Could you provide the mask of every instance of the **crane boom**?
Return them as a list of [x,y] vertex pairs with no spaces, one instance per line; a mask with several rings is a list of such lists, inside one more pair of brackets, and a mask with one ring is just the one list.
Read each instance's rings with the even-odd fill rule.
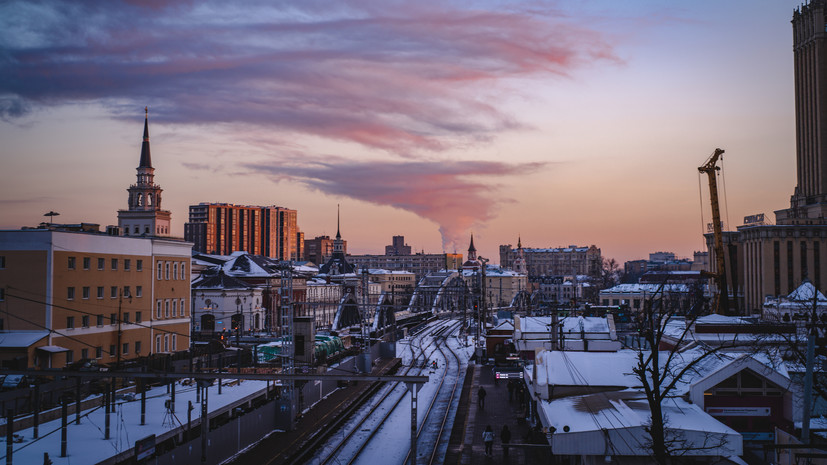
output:
[[698,168],[699,172],[707,174],[708,178],[710,193],[710,198],[712,213],[714,242],[713,246],[716,258],[717,271],[714,275],[718,284],[719,290],[719,294],[716,309],[716,313],[725,315],[729,313],[729,296],[727,283],[724,250],[723,244],[721,219],[719,206],[716,173],[721,168],[715,165],[725,151],[717,147],[714,152],[705,163],[705,164]]

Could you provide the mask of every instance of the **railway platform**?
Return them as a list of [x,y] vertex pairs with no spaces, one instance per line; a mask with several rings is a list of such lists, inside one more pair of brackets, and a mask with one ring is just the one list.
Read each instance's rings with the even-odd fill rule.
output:
[[[466,465],[495,464],[521,464],[546,463],[541,460],[547,460],[547,452],[545,448],[529,444],[531,440],[530,435],[531,427],[525,420],[526,414],[515,391],[510,402],[506,380],[496,380],[494,374],[494,366],[487,364],[469,364],[457,414],[445,463],[458,463]],[[486,455],[482,435],[487,425],[492,427],[495,436],[492,455]],[[511,433],[511,447],[506,458],[500,436],[503,425],[507,425]],[[478,405],[478,390],[481,385],[486,391],[484,408]]]

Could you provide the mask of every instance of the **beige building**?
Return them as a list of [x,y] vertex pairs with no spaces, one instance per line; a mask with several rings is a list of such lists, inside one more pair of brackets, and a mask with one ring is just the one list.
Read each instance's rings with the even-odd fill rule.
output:
[[0,231],[0,326],[7,335],[20,335],[24,332],[44,331],[45,337],[33,341],[25,348],[27,360],[17,362],[27,367],[56,368],[84,359],[94,359],[103,364],[155,354],[188,349],[190,334],[190,273],[191,243],[167,238],[113,236],[102,234],[34,229],[36,230]]
[[601,250],[595,246],[583,247],[572,245],[567,247],[547,248],[527,248],[519,247],[515,249],[509,244],[499,246],[501,266],[508,269],[524,268],[530,276],[537,276],[584,275],[595,276],[599,274],[602,266],[602,259]]
[[420,253],[408,255],[347,255],[347,261],[360,269],[366,267],[370,269],[381,269],[393,271],[406,271],[414,274],[417,280],[421,279],[429,273],[444,270],[457,270],[462,264],[463,254],[449,253],[432,254]]
[[[510,270],[506,270],[496,266],[491,265],[487,265],[484,278],[486,301],[489,307],[506,307],[510,305],[514,297],[521,291],[528,291],[528,285],[527,276]],[[463,270],[463,279],[468,287],[472,289],[481,284],[483,277],[481,272],[469,269]]]

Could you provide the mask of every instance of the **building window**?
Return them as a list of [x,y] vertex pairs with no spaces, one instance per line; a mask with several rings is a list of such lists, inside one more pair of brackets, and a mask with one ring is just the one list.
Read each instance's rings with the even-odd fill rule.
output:
[[162,316],[162,304],[161,300],[159,300],[157,301],[156,310],[156,319],[160,319]]
[[131,291],[130,286],[124,286],[123,291],[123,297],[130,298],[131,296]]
[[83,257],[83,269],[85,270],[89,270],[91,261],[90,257]]
[[165,279],[168,280],[170,279],[170,264],[171,263],[167,262],[165,264]]
[[102,315],[97,315],[96,318],[96,324],[99,328],[100,327],[104,325],[104,316]]
[[89,327],[90,319],[91,318],[87,315],[83,315],[85,316],[82,316],[82,327],[87,328]]
[[69,300],[73,300],[75,297],[75,288],[73,287],[68,287],[67,290],[67,299]]
[[180,316],[185,316],[185,303],[184,299],[181,299],[180,302],[180,306],[179,308],[180,312]]
[[105,266],[105,262],[104,258],[98,258],[97,263],[97,269],[99,270],[103,270]]
[[170,301],[168,300],[167,299],[164,303],[164,316],[165,318],[169,318],[170,314]]
[[82,298],[85,299],[89,299],[90,297],[90,287],[88,286],[83,286],[82,289]]
[[124,312],[123,315],[123,323],[126,324],[130,324],[130,316],[129,312]]
[[164,335],[164,352],[169,352],[169,339],[168,335]]
[[109,349],[109,353],[110,357],[115,357],[116,355],[116,347],[114,344],[110,344]]
[[178,301],[174,300],[172,302],[172,315],[173,317],[176,316],[177,312],[177,302]]
[[117,322],[117,318],[115,313],[111,313],[110,316],[110,323],[111,325],[115,325]]
[[773,246],[773,261],[774,283],[774,295],[778,296],[781,293],[780,288],[780,246],[779,241],[774,241]]
[[73,270],[75,269],[76,265],[76,257],[74,257],[70,256],[69,258],[68,256],[68,269]]
[[800,244],[800,252],[801,280],[806,279],[804,278],[809,278],[808,272],[807,259],[807,244],[803,240]]
[[74,361],[74,352],[71,350],[70,350],[66,352],[66,363],[69,364],[73,363]]
[[142,312],[140,311],[136,311],[135,316],[135,323],[141,323],[142,321]]
[[821,281],[820,258],[820,242],[816,241],[813,244],[813,260],[814,280],[813,282],[818,290],[821,286]]
[[131,260],[129,259],[124,259],[124,270],[127,271],[131,270]]
[[6,265],[6,257],[4,256],[0,256],[0,269],[5,269]]
[[171,347],[172,351],[177,351],[176,336],[175,334],[171,334],[170,336],[171,342]]
[[792,292],[794,289],[793,263],[793,245],[792,241],[787,241],[787,282],[788,286],[787,293]]
[[99,359],[102,358],[102,353],[103,351],[101,346],[99,346],[95,348],[95,358]]
[[118,259],[114,258],[112,259],[111,260],[111,270],[117,270],[118,268]]
[[66,325],[67,329],[74,329],[74,318],[73,316],[69,316],[68,318],[67,316],[67,321]]
[[161,280],[163,276],[162,274],[163,266],[162,262],[159,261],[157,264],[157,280]]
[[179,264],[175,263],[173,265],[173,272],[172,279],[177,279],[178,275],[178,265]]
[[125,355],[129,354],[129,343],[123,343],[122,348],[122,354]]
[[186,275],[185,270],[185,262],[181,262],[180,267],[180,279],[182,280],[186,279],[185,276]]
[[143,269],[143,262],[141,259],[137,259],[136,262],[136,271],[142,271]]
[[110,291],[110,297],[113,298],[117,298],[118,296],[118,287],[116,286],[111,286]]
[[140,354],[141,353],[142,345],[141,341],[136,341],[135,344],[135,352],[136,354]]
[[0,288],[0,301],[4,301],[5,299],[5,290],[4,288]]
[[136,287],[135,297],[139,297],[138,298],[142,297],[142,286],[136,286]]
[[104,296],[104,287],[102,286],[98,286],[96,290],[97,296],[98,299],[102,299]]
[[155,346],[156,353],[160,353],[161,351],[161,336],[157,334],[155,342],[156,348]]
[[81,359],[88,359],[88,350],[89,349],[85,348],[81,350]]

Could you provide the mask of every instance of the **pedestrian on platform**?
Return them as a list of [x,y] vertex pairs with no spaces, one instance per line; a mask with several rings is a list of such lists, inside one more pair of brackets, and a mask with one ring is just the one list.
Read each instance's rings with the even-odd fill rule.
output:
[[483,433],[483,439],[485,447],[485,453],[487,456],[491,456],[492,452],[494,437],[494,433],[492,429],[491,425],[487,425]]
[[513,380],[509,379],[507,384],[508,396],[509,402],[513,401],[512,400],[515,387],[514,382]]
[[478,390],[478,406],[484,409],[485,402],[485,398],[487,394],[487,393],[483,386],[480,386]]
[[508,444],[510,443],[511,437],[511,433],[507,425],[503,425],[500,435],[501,442],[503,447],[503,454],[504,458],[507,458],[509,453],[509,448]]

